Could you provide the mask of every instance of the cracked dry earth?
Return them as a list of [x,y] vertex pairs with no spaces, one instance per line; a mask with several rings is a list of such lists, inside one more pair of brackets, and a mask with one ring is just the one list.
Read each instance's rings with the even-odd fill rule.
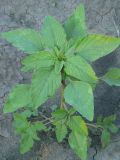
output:
[[[45,16],[49,14],[54,16],[62,22],[71,14],[73,10],[80,2],[84,3],[86,11],[86,19],[89,31],[89,32],[105,34],[117,36],[120,37],[120,0],[0,0],[0,32],[6,31],[17,28],[21,27],[25,27],[34,28],[38,30],[42,23]],[[20,62],[24,55],[24,54],[16,49],[10,45],[4,40],[0,39],[0,127],[0,160],[79,160],[70,148],[66,145],[61,144],[57,144],[54,139],[48,138],[35,145],[31,152],[24,155],[20,155],[19,150],[19,138],[16,136],[11,128],[11,115],[7,115],[6,117],[2,114],[2,110],[5,99],[8,92],[16,83],[22,83],[30,80],[30,74],[25,74],[20,71]],[[110,87],[105,84],[99,84],[95,93],[95,115],[109,115],[115,113],[117,114],[117,123],[120,124],[120,89],[115,87]],[[94,148],[89,150],[89,160],[120,160],[120,146],[119,135],[117,136],[118,140],[112,143],[104,150],[98,149],[97,155],[93,157],[95,153]],[[103,58],[95,62],[93,66],[96,72],[99,76],[103,74],[107,71],[109,67],[114,67],[112,66],[120,67],[120,48],[113,52],[114,53]]]

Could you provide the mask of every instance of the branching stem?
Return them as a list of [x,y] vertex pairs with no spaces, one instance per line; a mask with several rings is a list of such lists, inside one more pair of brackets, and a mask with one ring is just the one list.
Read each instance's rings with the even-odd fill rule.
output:
[[[50,118],[45,115],[44,116],[42,112],[39,112],[41,117],[44,118],[41,122],[45,123],[45,125],[47,125],[53,122],[53,118],[51,116]],[[104,128],[100,125],[99,125],[88,123],[85,124],[89,127],[90,127],[98,129],[99,127],[99,129],[103,129]],[[34,117],[36,118],[32,118],[35,120],[36,120],[40,117]],[[63,102],[62,100],[63,105],[62,109],[65,105],[64,104],[64,100]]]
[[46,120],[52,121],[50,120],[52,119],[46,116],[41,112],[39,112],[40,116],[44,118]]

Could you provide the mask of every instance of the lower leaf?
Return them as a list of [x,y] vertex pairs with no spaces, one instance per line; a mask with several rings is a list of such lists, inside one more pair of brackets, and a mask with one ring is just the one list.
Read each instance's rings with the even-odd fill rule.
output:
[[86,160],[87,158],[87,137],[84,135],[77,132],[72,132],[69,137],[68,141],[69,141],[70,146],[81,159],[82,160]]
[[24,107],[29,104],[32,103],[31,99],[30,86],[27,84],[19,84],[21,85],[16,85],[11,91],[8,96],[8,98],[5,104],[4,109],[4,113],[14,112],[15,111],[19,109],[20,108]]
[[25,134],[22,138],[20,146],[20,152],[23,154],[29,151],[32,147],[34,143],[33,139],[31,139],[33,138],[27,135],[29,134]]
[[80,81],[75,81],[67,85],[67,87],[65,89],[64,93],[65,101],[76,109],[76,111],[77,111],[83,116],[89,120],[92,121],[94,116],[94,102],[92,89],[90,85],[88,83]]
[[80,132],[78,133],[83,134],[87,136],[88,136],[88,129],[86,124],[84,120],[79,116],[72,116],[69,123],[69,128],[74,132],[75,131],[76,132]]
[[113,68],[109,70],[102,78],[102,80],[103,80],[111,86],[120,86],[120,68]]
[[54,95],[57,90],[60,86],[61,82],[61,74],[56,74],[55,70],[51,68],[49,69],[43,69],[36,72],[34,74],[32,78],[31,90],[32,94],[32,98],[35,109],[36,108],[38,107],[46,101],[49,97]]
[[111,137],[110,132],[108,132],[105,128],[102,132],[101,139],[102,147],[104,148],[109,144]]
[[56,135],[58,142],[62,142],[64,138],[65,138],[67,133],[67,129],[66,125],[61,122],[60,122],[58,123],[57,123],[55,131],[56,133]]

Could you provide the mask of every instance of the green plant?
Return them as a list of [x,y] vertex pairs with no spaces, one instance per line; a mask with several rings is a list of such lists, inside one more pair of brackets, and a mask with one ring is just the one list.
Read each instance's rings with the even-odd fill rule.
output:
[[[30,84],[20,84],[14,87],[9,94],[4,107],[4,113],[14,112],[14,126],[17,133],[21,135],[21,144],[20,149],[21,153],[25,153],[33,146],[34,140],[38,140],[37,131],[41,131],[45,132],[51,129],[50,124],[55,127],[55,131],[58,142],[62,142],[64,138],[68,137],[68,141],[71,147],[82,160],[87,160],[88,136],[88,127],[93,127],[102,130],[102,137],[101,137],[103,148],[107,144],[105,136],[110,138],[110,134],[109,131],[113,132],[117,130],[112,122],[116,119],[114,117],[98,120],[97,125],[91,123],[87,123],[82,119],[85,118],[89,121],[92,121],[94,117],[94,99],[93,92],[97,84],[101,79],[112,86],[113,85],[120,86],[120,69],[116,68],[111,69],[102,77],[97,77],[93,69],[90,64],[99,58],[107,55],[118,47],[120,43],[120,38],[103,35],[93,34],[88,34],[85,20],[84,5],[79,5],[71,17],[62,25],[51,16],[46,17],[40,32],[32,29],[18,29],[11,31],[2,33],[2,36],[16,47],[28,54],[22,61],[22,71],[26,72],[30,71],[32,74],[32,79]],[[60,104],[54,112],[53,112],[51,117],[47,117],[37,109],[49,98],[55,95],[56,91],[60,88],[61,92]],[[106,125],[107,123],[111,125]]]
[[98,117],[97,122],[98,127],[99,125],[102,126],[101,135],[101,143],[103,148],[105,148],[109,143],[111,139],[111,134],[113,133],[117,133],[118,129],[118,128],[114,123],[115,119],[116,121],[116,116],[114,115],[110,115],[112,116],[106,117],[103,119],[102,117]]

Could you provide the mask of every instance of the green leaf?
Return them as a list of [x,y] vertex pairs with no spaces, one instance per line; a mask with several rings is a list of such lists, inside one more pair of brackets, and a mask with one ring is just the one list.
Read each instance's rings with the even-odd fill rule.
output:
[[72,116],[70,120],[69,125],[70,129],[75,132],[79,132],[81,134],[88,136],[88,129],[85,122],[84,121],[80,116]]
[[74,108],[70,108],[68,111],[68,114],[71,116],[76,113],[76,110]]
[[20,146],[20,150],[21,154],[23,154],[29,151],[32,147],[34,143],[33,138],[32,140],[32,136],[31,138],[28,134],[24,134],[26,135],[22,136],[22,138]]
[[67,132],[67,128],[65,124],[60,121],[61,122],[56,123],[56,127],[55,131],[58,142],[62,142],[63,140],[66,136]]
[[20,108],[24,107],[30,103],[32,103],[31,99],[30,86],[25,84],[21,84],[16,86],[11,90],[11,91],[8,96],[7,100],[4,106],[4,113],[13,112]]
[[34,106],[31,107],[31,109],[29,105],[28,107],[26,107],[24,111],[20,112],[21,115],[27,118],[31,117],[32,116],[38,116],[38,111],[36,110],[31,110],[35,108],[32,108]]
[[24,67],[22,67],[22,71],[26,71],[37,70],[41,68],[45,68],[44,67],[46,68],[51,66],[54,65],[55,62],[54,57],[52,54],[46,51],[41,51],[41,52],[34,54],[28,56],[22,60],[22,65],[23,63]]
[[117,133],[118,129],[118,128],[114,123],[116,119],[116,115],[112,115],[108,117],[106,117],[104,118],[102,124],[105,129],[107,129],[112,133]]
[[26,134],[32,138],[34,140],[40,140],[39,136],[38,138],[36,127],[35,129],[34,125],[30,124],[30,125],[26,130],[25,129],[21,135],[21,137],[24,133],[25,131],[25,135]]
[[116,115],[113,115],[106,117],[103,119],[103,123],[104,125],[108,125],[108,126],[112,124],[116,119]]
[[113,37],[109,36],[93,34],[94,35],[90,35],[84,38],[79,40],[79,42],[77,42],[78,47],[76,49],[76,53],[77,51],[79,55],[83,57],[87,60],[90,61],[94,61],[100,58],[101,57],[108,55],[110,53],[116,49],[120,44],[120,38]]
[[67,55],[68,57],[71,56],[75,55],[76,51],[76,41],[77,41],[79,40],[71,39],[67,42],[67,44],[64,52],[66,57]]
[[105,129],[102,131],[101,139],[102,147],[105,148],[110,142],[111,136],[109,132]]
[[119,129],[115,124],[111,124],[109,127],[110,132],[113,133],[117,133]]
[[42,122],[38,121],[39,122],[35,122],[33,126],[35,130],[39,131],[47,129],[46,128],[46,127]]
[[102,123],[103,120],[103,117],[102,116],[98,116],[97,119],[97,125],[103,125],[103,121]]
[[73,131],[72,132],[70,135],[68,140],[71,147],[75,152],[81,159],[82,160],[86,160],[87,158],[87,154],[88,138],[88,129],[85,122],[84,121],[80,116],[72,116],[71,115],[70,120],[68,124],[69,128]]
[[72,132],[70,135],[68,140],[71,147],[75,152],[81,159],[82,160],[87,160],[87,137],[85,135],[81,134],[78,132]]
[[54,18],[50,16],[47,16],[43,24],[41,31],[42,36],[46,45],[48,48],[52,48],[56,46],[59,48],[62,48],[66,42],[66,35],[64,30],[61,24]]
[[108,130],[112,133],[117,133],[118,129],[118,128],[114,123],[116,119],[116,115],[112,115],[107,117],[106,117],[103,119],[102,117],[98,117],[97,120],[97,125],[101,125],[105,130]]
[[34,73],[33,77],[32,78],[31,90],[32,94],[32,98],[35,109],[36,108],[40,106],[42,104],[50,97],[54,95],[57,90],[60,86],[61,82],[61,74],[56,74],[55,70],[53,69],[43,69],[41,70],[40,70]]
[[56,135],[58,142],[62,142],[63,140],[66,136],[67,132],[67,128],[65,123],[67,119],[68,113],[65,109],[60,109],[62,108],[58,109],[52,113],[53,123],[56,127],[55,130]]
[[13,125],[17,134],[22,134],[25,132],[23,131],[27,131],[25,130],[30,127],[30,124],[27,120],[25,116],[17,113],[16,114],[15,112],[14,117]]
[[63,67],[64,63],[64,61],[58,61],[58,59],[55,63],[55,71],[56,73],[60,73]]
[[28,110],[24,110],[21,114],[23,116],[28,118],[29,116],[30,118],[33,113],[32,111],[27,109]]
[[65,101],[69,104],[73,106],[81,115],[91,121],[93,120],[94,114],[94,101],[93,96],[92,89],[90,85],[84,82],[76,81],[73,82],[67,85],[67,87],[65,89],[64,93]]
[[103,80],[111,86],[114,86],[112,85],[116,86],[120,86],[120,69],[118,68],[113,68],[109,70],[102,78],[102,80]]
[[80,80],[91,83],[95,83],[97,82],[97,78],[95,74],[95,73],[92,68],[82,57],[78,56],[71,56],[67,58],[65,65],[65,70],[66,74],[74,77]]
[[33,53],[41,51],[44,48],[41,36],[42,35],[38,34],[40,33],[32,29],[17,29],[15,30],[2,33],[2,37],[3,37],[8,41],[14,45],[16,47],[28,53]]
[[68,39],[73,38],[82,38],[86,36],[87,34],[87,28],[85,22],[85,14],[84,7],[82,4],[78,6],[71,17],[70,16],[66,22],[65,21],[64,27],[67,34],[67,37]]
[[37,131],[43,131],[41,130],[45,131],[46,130],[46,126],[41,122],[39,121],[33,123],[35,124],[33,124],[29,121],[28,121],[26,116],[25,115],[16,113],[15,115],[14,113],[14,120],[13,124],[15,128],[16,133],[20,135],[21,136],[20,149],[21,153],[24,153],[30,150],[32,147],[34,143],[34,140],[40,140],[40,139],[37,135]]
[[56,120],[60,120],[64,119],[67,115],[68,114],[66,110],[64,109],[58,109],[52,113],[52,117],[56,119]]

